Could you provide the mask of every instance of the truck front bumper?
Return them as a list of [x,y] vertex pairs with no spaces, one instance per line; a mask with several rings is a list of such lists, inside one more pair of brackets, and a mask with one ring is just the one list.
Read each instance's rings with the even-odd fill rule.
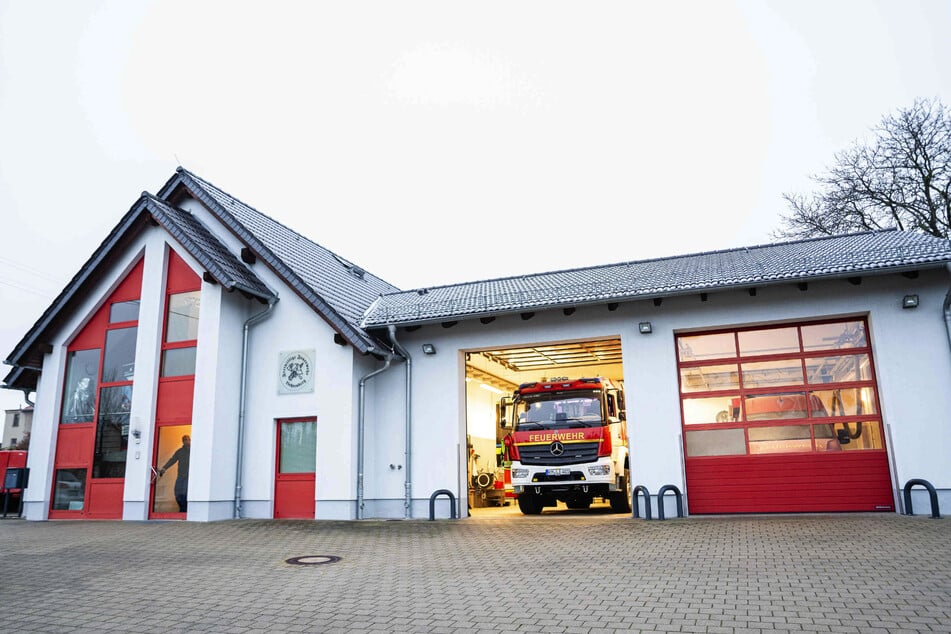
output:
[[540,492],[582,491],[596,494],[619,490],[618,476],[610,459],[602,459],[597,462],[556,467],[523,466],[517,461],[512,463],[512,481],[513,489],[516,494],[526,491],[535,492],[537,488]]

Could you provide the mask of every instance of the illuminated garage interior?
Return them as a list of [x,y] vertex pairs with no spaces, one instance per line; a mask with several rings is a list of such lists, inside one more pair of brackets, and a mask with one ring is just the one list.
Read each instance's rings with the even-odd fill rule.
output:
[[[502,396],[510,396],[520,384],[528,382],[589,377],[604,377],[623,385],[622,351],[620,338],[583,341],[531,344],[515,347],[466,351],[466,416],[469,493],[468,497],[470,513],[474,516],[495,515],[520,516],[512,490],[503,448],[503,439],[507,432],[499,423],[499,404]],[[591,511],[608,509],[607,504],[595,503]],[[559,504],[558,512],[576,513]]]

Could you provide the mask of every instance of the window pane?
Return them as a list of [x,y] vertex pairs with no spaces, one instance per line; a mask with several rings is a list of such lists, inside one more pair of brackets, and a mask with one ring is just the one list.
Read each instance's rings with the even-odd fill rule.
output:
[[725,429],[723,430],[712,430],[690,431],[685,433],[686,447],[686,452],[689,457],[731,455],[746,455],[746,443],[743,429]]
[[792,426],[780,426],[752,428],[748,429],[749,445],[750,454],[782,453],[799,452],[812,452],[812,444],[809,425],[794,425]]
[[200,299],[200,291],[170,295],[169,300],[167,323],[166,342],[188,341],[197,339],[197,335]]
[[704,424],[722,422],[732,422],[739,419],[739,398],[735,395],[718,397],[683,399],[683,405],[685,424]]
[[125,471],[129,429],[132,386],[104,387],[100,393],[98,422],[96,432],[92,478],[121,478],[125,476]]
[[681,391],[685,393],[730,389],[736,391],[739,387],[738,373],[736,364],[720,365],[685,368],[681,368]]
[[[808,417],[806,393],[784,393],[782,394],[758,395],[745,397],[746,420],[753,421],[781,419],[804,418]],[[814,401],[814,405],[819,406],[818,402]]]
[[883,449],[881,426],[878,421],[860,421],[862,422],[814,425],[817,451],[858,451],[876,449]]
[[64,398],[61,423],[92,422],[99,366],[100,350],[71,351],[68,356]]
[[873,388],[867,387],[865,388],[853,388],[823,391],[812,392],[812,399],[821,401],[823,408],[821,412],[814,412],[814,416],[849,416],[877,414],[875,403],[875,394]]
[[799,342],[797,328],[793,327],[748,331],[742,331],[738,333],[740,355],[745,356],[792,353],[799,352]]
[[139,299],[125,302],[118,302],[111,305],[110,310],[110,315],[109,319],[110,323],[116,323],[130,321],[137,321],[139,312]]
[[136,343],[137,327],[132,327],[107,331],[104,358],[102,372],[102,382],[106,383],[111,382],[129,381],[133,380]]
[[280,438],[280,458],[279,473],[314,473],[316,465],[316,422],[309,421],[306,422],[281,423]]
[[868,355],[863,353],[855,355],[847,355],[823,357],[806,359],[806,369],[809,383],[847,382],[865,380],[871,380],[871,372]]
[[196,347],[189,347],[187,348],[170,349],[163,352],[162,377],[185,376],[195,374]]
[[805,351],[862,347],[868,346],[864,324],[860,321],[852,321],[827,324],[802,326],[803,347]]
[[86,469],[62,469],[56,472],[52,510],[83,510],[85,491]]
[[776,360],[775,361],[748,363],[741,364],[744,388],[774,387],[788,385],[801,385],[803,381],[802,365],[800,359]]
[[682,337],[677,338],[677,346],[681,361],[699,361],[705,359],[718,359],[724,357],[736,357],[736,342],[732,332],[725,332],[717,335],[702,335]]

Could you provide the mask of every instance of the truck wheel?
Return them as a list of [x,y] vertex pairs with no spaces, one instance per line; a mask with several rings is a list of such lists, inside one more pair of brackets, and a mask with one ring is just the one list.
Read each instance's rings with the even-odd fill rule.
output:
[[532,494],[520,493],[517,499],[519,508],[522,513],[528,515],[532,515],[541,514],[543,507],[543,501],[541,497]]
[[618,513],[631,513],[631,498],[632,490],[630,478],[630,472],[629,468],[625,468],[624,473],[624,477],[625,485],[622,491],[614,492],[610,499],[610,505],[613,512]]

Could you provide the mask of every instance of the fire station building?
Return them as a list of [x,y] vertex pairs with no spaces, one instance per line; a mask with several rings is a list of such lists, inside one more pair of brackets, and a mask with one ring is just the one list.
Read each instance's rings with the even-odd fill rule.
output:
[[[182,519],[208,521],[235,518],[427,518],[436,492],[435,516],[469,515],[477,475],[504,485],[498,400],[524,382],[602,376],[623,385],[630,482],[658,516],[659,504],[672,515],[674,496],[657,497],[663,487],[675,486],[687,514],[861,511],[904,512],[903,489],[910,480],[925,480],[946,509],[951,500],[951,242],[909,232],[883,231],[773,244],[403,291],[256,210],[182,167],[155,194],[143,193],[7,358],[4,387],[36,394],[23,514],[29,519]],[[914,488],[914,511],[928,513],[929,490]]]

